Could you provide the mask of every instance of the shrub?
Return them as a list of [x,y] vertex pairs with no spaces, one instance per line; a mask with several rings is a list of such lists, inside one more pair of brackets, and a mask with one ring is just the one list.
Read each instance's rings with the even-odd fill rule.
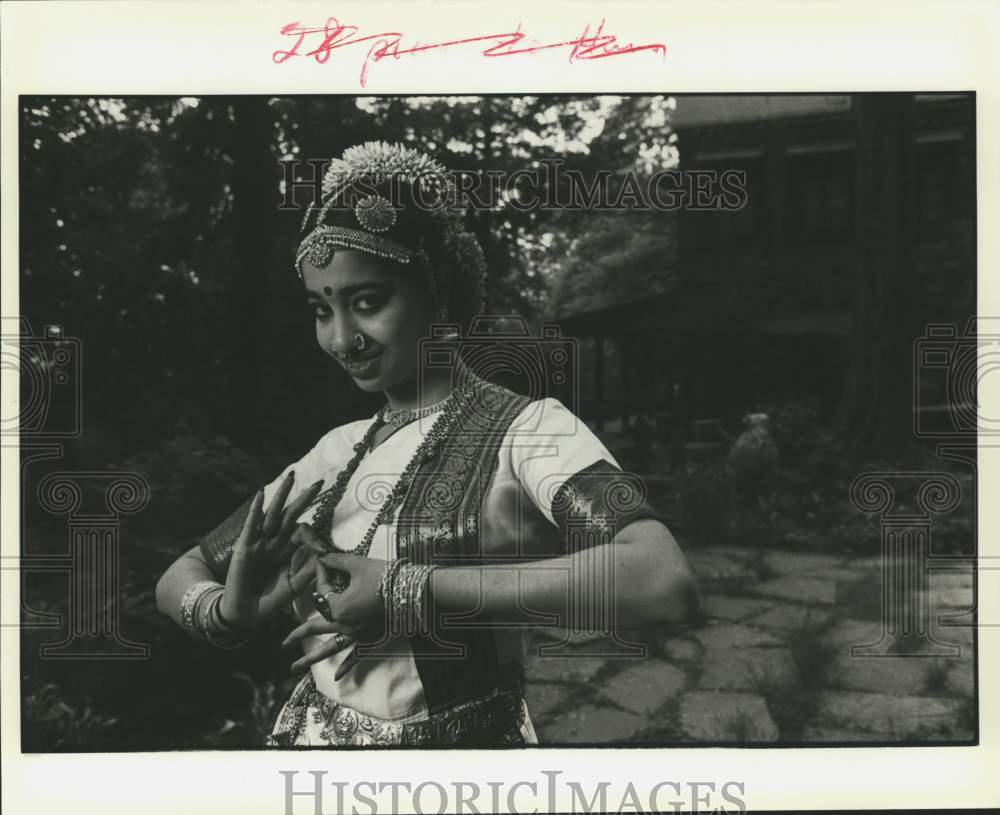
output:
[[732,483],[723,465],[713,464],[698,466],[688,470],[680,483],[678,492],[679,512],[682,526],[695,534],[707,544],[726,537],[733,511],[734,495]]
[[808,398],[802,401],[790,400],[766,408],[769,419],[768,428],[777,445],[782,464],[793,465],[800,463],[816,446],[820,438],[821,422],[817,399]]
[[130,457],[122,464],[125,469],[141,473],[149,481],[151,492],[149,505],[142,513],[142,523],[153,523],[160,529],[169,529],[177,534],[198,534],[215,526],[260,486],[272,479],[280,471],[281,463],[266,461],[234,446],[225,437],[203,438],[193,432],[182,420],[177,425],[172,436],[152,449]]
[[96,711],[90,698],[75,696],[52,682],[26,692],[23,701],[23,720],[31,725],[25,729],[23,748],[29,751],[61,749],[78,749],[100,745],[114,743],[114,737],[121,727],[121,719]]

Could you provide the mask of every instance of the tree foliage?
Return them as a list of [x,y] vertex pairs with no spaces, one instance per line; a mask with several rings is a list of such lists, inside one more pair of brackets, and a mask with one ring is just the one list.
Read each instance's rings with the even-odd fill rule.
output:
[[[586,175],[606,167],[627,168],[667,136],[661,97],[482,96],[364,98],[328,96],[276,98],[24,98],[21,113],[21,310],[38,333],[45,324],[57,324],[82,343],[85,427],[122,452],[147,447],[173,434],[180,419],[196,433],[231,435],[249,449],[267,442],[298,451],[334,423],[365,413],[373,404],[323,359],[311,337],[311,324],[290,265],[302,211],[282,211],[282,160],[332,158],[354,143],[372,139],[398,140],[435,154],[448,168],[505,175],[557,159]],[[620,278],[629,288],[651,283],[659,271],[656,229],[634,232],[624,253],[602,250],[601,273],[589,277],[566,263],[567,249],[592,230],[583,214],[543,208],[523,212],[500,188],[482,190],[485,204],[469,212],[470,224],[484,246],[489,265],[488,310],[537,318],[551,315],[556,284],[570,275],[600,292],[620,262],[635,270],[635,276]],[[615,225],[594,233],[615,245]],[[312,169],[303,163],[297,171],[308,182]]]

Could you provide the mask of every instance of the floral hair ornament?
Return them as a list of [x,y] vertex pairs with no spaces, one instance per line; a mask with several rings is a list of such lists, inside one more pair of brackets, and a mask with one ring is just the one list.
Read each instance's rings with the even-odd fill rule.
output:
[[[480,245],[464,225],[464,211],[453,181],[443,165],[431,157],[405,145],[372,140],[346,149],[341,158],[332,160],[323,176],[321,200],[309,206],[302,224],[302,238],[296,253],[296,273],[302,278],[301,264],[304,259],[321,268],[330,263],[337,248],[351,249],[419,267],[438,306],[446,295],[461,313],[480,313],[485,299],[486,262]],[[408,196],[405,207],[401,201]]]
[[[346,149],[341,159],[332,159],[324,176],[321,203],[309,206],[301,230],[306,230],[315,213],[314,227],[301,242],[296,257],[297,270],[301,278],[300,262],[304,257],[316,265],[323,266],[330,262],[335,247],[355,249],[408,264],[418,250],[412,239],[417,235],[395,235],[415,231],[400,223],[399,212],[382,192],[388,192],[392,185],[407,184],[422,206],[423,214],[433,221],[433,212],[447,201],[453,185],[443,165],[426,155],[402,145],[385,142],[368,142]],[[352,212],[354,218],[344,219],[344,211]]]

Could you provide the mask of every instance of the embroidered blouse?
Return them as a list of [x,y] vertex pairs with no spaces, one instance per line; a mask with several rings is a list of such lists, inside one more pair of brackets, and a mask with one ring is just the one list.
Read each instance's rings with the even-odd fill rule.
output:
[[[469,483],[478,479],[483,482],[466,510],[423,517],[422,524],[409,522],[405,513],[415,512],[410,498],[421,485],[415,481],[392,521],[378,528],[367,556],[388,561],[420,545],[438,562],[506,562],[554,557],[593,543],[593,533],[612,533],[636,518],[659,516],[646,504],[641,482],[621,472],[615,458],[580,418],[554,398],[532,401],[495,386],[489,388],[509,413],[491,444],[487,434],[448,448],[443,466],[432,467],[430,484],[443,485],[444,492],[469,492]],[[363,713],[385,719],[407,719],[461,700],[520,667],[524,647],[520,629],[483,628],[482,623],[452,648],[430,640],[394,637],[376,647],[379,658],[365,657],[339,682],[333,678],[348,649],[311,666],[317,690],[329,698]],[[402,427],[364,455],[333,515],[331,536],[338,548],[349,551],[359,545],[382,504],[432,424],[434,415]],[[313,448],[264,487],[266,507],[289,471],[296,471],[290,501],[320,478],[327,489],[351,459],[372,418],[339,426],[323,436]],[[202,550],[213,567],[220,563],[218,545],[225,535],[211,534],[202,541]],[[318,615],[308,592],[296,599],[293,611],[301,621]],[[416,497],[424,507],[440,498],[427,491]],[[331,634],[307,639],[303,645],[310,651]],[[309,523],[313,509],[300,516],[300,522]]]

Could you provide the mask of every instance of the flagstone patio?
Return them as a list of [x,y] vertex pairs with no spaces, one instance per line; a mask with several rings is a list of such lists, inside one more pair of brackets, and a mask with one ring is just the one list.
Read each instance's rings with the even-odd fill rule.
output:
[[704,624],[668,632],[623,632],[622,638],[642,644],[646,656],[620,654],[624,647],[601,635],[576,636],[553,656],[539,656],[536,647],[555,644],[568,634],[561,629],[542,629],[533,637],[527,668],[529,711],[542,744],[726,743],[937,742],[972,741],[975,729],[973,629],[946,624],[942,618],[972,608],[972,572],[932,575],[927,593],[931,636],[901,645],[885,633],[881,612],[881,561],[785,551],[720,547],[693,551],[688,555],[704,596]]

